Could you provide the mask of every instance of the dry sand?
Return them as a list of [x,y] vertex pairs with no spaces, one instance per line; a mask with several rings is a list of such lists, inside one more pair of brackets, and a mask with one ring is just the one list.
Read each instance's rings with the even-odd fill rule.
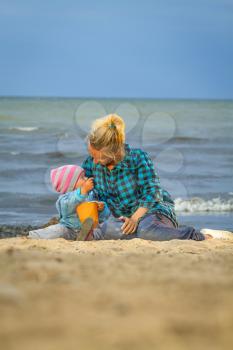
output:
[[128,350],[160,349],[165,350],[229,349],[233,349],[233,242],[211,240],[202,242],[188,241],[153,242],[137,239],[121,241],[71,242],[62,239],[47,241],[43,240],[37,241],[24,238],[0,239],[0,269],[1,273],[0,284],[0,350],[57,350],[82,349],[109,350],[113,349]]

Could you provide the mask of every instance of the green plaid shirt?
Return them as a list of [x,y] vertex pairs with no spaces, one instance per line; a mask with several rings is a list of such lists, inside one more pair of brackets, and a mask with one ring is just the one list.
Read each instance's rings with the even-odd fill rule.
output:
[[123,216],[130,217],[140,207],[144,207],[149,209],[147,213],[154,213],[159,212],[172,220],[176,227],[178,226],[176,215],[174,209],[174,203],[169,193],[161,188],[159,178],[154,168],[152,161],[146,152],[140,149],[131,149],[129,145],[125,143],[125,149],[126,153],[124,159],[117,164],[111,171],[105,166],[99,163],[95,164],[92,157],[90,156],[83,162],[82,166],[84,169],[87,177],[94,177],[95,190],[97,193],[99,200],[103,201],[107,203],[112,213],[116,217]]

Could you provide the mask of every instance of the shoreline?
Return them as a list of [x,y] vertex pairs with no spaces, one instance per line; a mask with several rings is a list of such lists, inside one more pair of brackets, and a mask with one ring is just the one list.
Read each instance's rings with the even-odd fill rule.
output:
[[34,229],[43,228],[44,228],[53,224],[59,223],[58,222],[58,218],[56,217],[52,217],[49,221],[44,224],[40,225],[26,225],[28,224],[22,225],[0,225],[0,241],[1,239],[17,237],[27,236],[29,231]]
[[[58,222],[54,220],[54,218],[53,217],[50,221],[43,225],[16,225],[0,225],[0,240],[5,239],[19,237],[25,237],[27,236],[29,231],[32,230],[38,229],[39,228],[43,228],[49,226],[49,225],[57,223]],[[226,231],[232,232],[232,236],[233,234],[233,228],[229,229],[224,229],[226,228],[222,229]],[[185,224],[181,224],[183,225],[179,225],[179,227],[186,226],[188,226]],[[218,230],[221,230],[219,227]]]

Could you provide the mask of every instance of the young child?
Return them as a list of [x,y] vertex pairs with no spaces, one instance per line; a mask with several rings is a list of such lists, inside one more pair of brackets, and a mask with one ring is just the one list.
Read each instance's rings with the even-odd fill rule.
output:
[[[82,240],[101,239],[103,235],[101,229],[101,225],[110,215],[110,211],[106,203],[102,202],[97,202],[98,198],[94,190],[93,178],[86,178],[84,169],[77,165],[65,165],[52,170],[51,173],[51,180],[53,188],[58,192],[61,193],[56,203],[56,207],[59,214],[59,224],[52,225],[45,228],[30,231],[28,238],[47,239],[63,238],[71,240]],[[97,203],[99,215],[99,224],[96,228],[92,230],[93,221],[88,218],[82,225],[76,212],[76,207],[84,201],[96,201]]]

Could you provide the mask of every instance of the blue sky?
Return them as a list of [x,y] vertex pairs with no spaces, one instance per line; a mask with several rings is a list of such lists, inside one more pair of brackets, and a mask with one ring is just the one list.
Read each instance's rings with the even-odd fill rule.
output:
[[188,98],[233,99],[233,0],[121,0],[115,1],[95,0],[45,0],[0,0],[0,95],[35,96],[106,97],[165,98]]

